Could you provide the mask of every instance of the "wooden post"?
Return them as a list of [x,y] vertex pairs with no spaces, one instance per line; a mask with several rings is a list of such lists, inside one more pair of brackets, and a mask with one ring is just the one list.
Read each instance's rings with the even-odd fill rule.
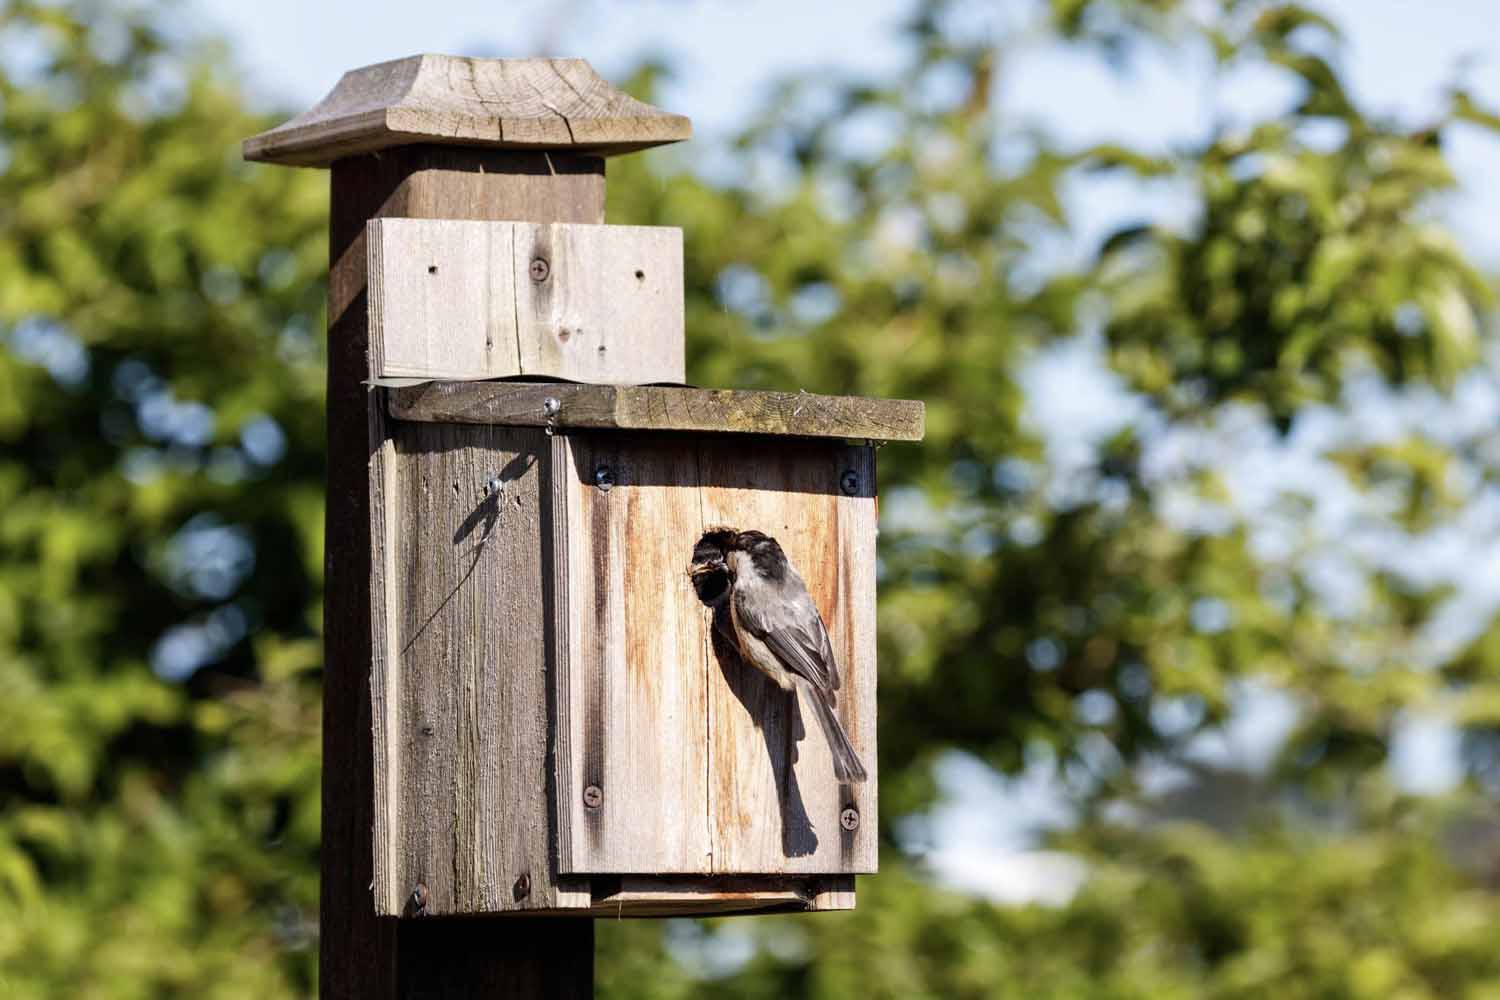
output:
[[[308,113],[244,143],[246,158],[292,165],[331,166],[330,274],[328,322],[328,430],[320,987],[323,997],[572,997],[592,994],[593,931],[590,919],[457,918],[418,920],[377,917],[371,894],[375,758],[382,750],[372,743],[371,640],[371,505],[389,440],[378,393],[370,392],[367,222],[380,217],[591,223],[604,222],[604,156],[687,138],[689,123],[616,92],[580,60],[473,60],[440,56],[416,56],[348,73],[325,99]],[[410,909],[421,913],[423,889],[414,885]]]

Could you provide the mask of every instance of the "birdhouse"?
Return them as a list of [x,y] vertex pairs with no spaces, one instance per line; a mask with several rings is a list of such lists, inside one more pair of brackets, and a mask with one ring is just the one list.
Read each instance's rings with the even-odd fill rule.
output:
[[[709,390],[684,385],[683,241],[679,229],[602,225],[602,163],[595,194],[588,159],[683,137],[686,123],[612,91],[580,63],[451,60],[429,56],[351,74],[310,115],[251,141],[259,158],[306,164],[412,141],[563,151],[601,211],[516,212],[513,219],[404,217],[390,199],[334,256],[364,251],[341,306],[362,311],[367,409],[368,620],[329,621],[329,630],[367,624],[374,909],[393,916],[544,912],[628,916],[852,908],[855,876],[877,870],[876,444],[921,438],[921,403],[780,392]],[[690,573],[700,541],[721,528],[773,537],[790,569],[763,601],[801,602],[809,655],[838,679],[824,686],[830,724],[807,686],[774,684],[744,639],[750,607],[751,552],[710,586]],[[869,774],[858,782],[835,770],[832,728],[841,730]],[[567,77],[559,100],[534,109],[533,83]],[[442,90],[438,124],[411,110]]]

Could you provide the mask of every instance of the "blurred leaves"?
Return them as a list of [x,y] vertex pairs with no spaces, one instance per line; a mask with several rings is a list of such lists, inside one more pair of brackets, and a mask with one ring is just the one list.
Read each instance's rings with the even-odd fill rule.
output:
[[[238,161],[237,142],[266,123],[247,114],[215,51],[171,37],[155,9],[21,3],[0,12],[0,39],[10,57],[0,75],[0,386],[0,688],[0,796],[0,890],[11,914],[0,934],[0,979],[8,996],[265,996],[313,989],[317,838],[317,698],[322,376],[320,336],[326,245],[324,187],[313,174],[248,168]],[[167,563],[195,518],[253,540],[253,568],[220,569],[223,548],[195,547],[195,586],[183,586]],[[280,432],[284,453],[247,449],[240,435],[257,421]],[[163,638],[192,621],[204,624],[174,659],[163,656]],[[159,674],[169,667],[189,683],[167,683]]]

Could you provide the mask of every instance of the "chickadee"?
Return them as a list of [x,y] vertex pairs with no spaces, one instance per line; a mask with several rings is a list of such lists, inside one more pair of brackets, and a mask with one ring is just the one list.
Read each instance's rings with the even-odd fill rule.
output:
[[801,689],[814,711],[830,748],[836,778],[842,783],[863,782],[868,775],[834,710],[839,682],[837,665],[827,631],[803,580],[774,539],[759,531],[718,528],[705,533],[696,545],[689,574],[701,602],[715,610],[715,627],[738,649],[743,659],[788,693]]

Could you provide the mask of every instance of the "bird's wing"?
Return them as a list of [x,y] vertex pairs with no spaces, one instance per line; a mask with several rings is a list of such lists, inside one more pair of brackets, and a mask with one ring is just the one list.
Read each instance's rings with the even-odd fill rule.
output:
[[[770,602],[748,601],[743,590],[735,591],[736,616],[743,627],[766,644],[787,669],[812,683],[817,689],[830,695],[839,688],[838,669],[826,628],[806,589],[788,587],[782,597],[787,599]],[[769,602],[770,607],[758,606]]]

